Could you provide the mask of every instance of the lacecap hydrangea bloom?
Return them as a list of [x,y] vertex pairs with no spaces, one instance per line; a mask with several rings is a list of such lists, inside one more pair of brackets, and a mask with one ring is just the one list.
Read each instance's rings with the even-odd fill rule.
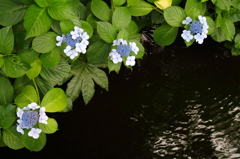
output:
[[89,40],[89,35],[82,29],[76,26],[74,27],[74,31],[72,31],[68,34],[60,36],[57,36],[56,39],[58,42],[56,44],[57,46],[61,46],[63,44],[61,43],[66,43],[66,48],[64,49],[64,53],[72,59],[73,59],[81,53],[85,54],[86,53],[86,49],[89,43],[88,38]]
[[32,129],[28,132],[28,136],[32,137],[35,139],[37,139],[42,131],[41,129],[33,127],[38,123],[48,124],[47,123],[48,118],[45,112],[46,108],[45,107],[41,107],[37,105],[37,104],[33,102],[33,103],[28,104],[28,106],[27,106],[22,109],[18,108],[17,111],[17,117],[20,118],[16,121],[18,122],[17,127],[17,131],[21,133],[22,134],[24,134],[24,130],[22,129]]
[[120,39],[118,39],[113,41],[113,48],[109,55],[111,60],[112,60],[114,64],[116,64],[123,61],[122,57],[125,56],[127,56],[126,63],[127,66],[134,66],[136,62],[135,61],[135,56],[131,56],[130,53],[133,52],[134,54],[138,54],[139,49],[136,44],[135,42],[129,42],[129,44],[126,40]]
[[209,27],[206,20],[206,19],[207,18],[200,15],[198,17],[199,21],[194,20],[192,23],[192,19],[189,17],[182,21],[182,24],[189,25],[189,29],[187,30],[183,30],[183,33],[181,35],[182,38],[188,42],[193,39],[194,39],[200,44],[202,44],[205,37],[206,39],[207,37],[208,29]]

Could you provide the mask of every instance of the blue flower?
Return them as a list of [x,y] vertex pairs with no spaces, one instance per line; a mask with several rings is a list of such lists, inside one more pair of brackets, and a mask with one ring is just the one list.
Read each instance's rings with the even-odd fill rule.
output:
[[190,24],[188,25],[190,25],[190,29],[189,30],[194,33],[196,33],[194,34],[202,33],[203,28],[203,24],[198,21],[195,21]]
[[22,115],[22,128],[24,128],[28,129],[33,127],[37,122],[39,118],[38,112],[34,111],[25,111]]
[[116,49],[118,53],[122,56],[129,56],[130,52],[131,52],[131,48],[127,45],[118,45]]

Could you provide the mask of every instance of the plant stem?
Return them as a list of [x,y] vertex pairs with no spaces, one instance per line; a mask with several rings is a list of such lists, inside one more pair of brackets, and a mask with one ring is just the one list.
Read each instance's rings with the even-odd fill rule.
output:
[[160,13],[163,14],[163,12],[156,7],[153,7],[153,9],[154,9]]
[[38,103],[39,106],[40,104],[40,99],[39,92],[35,79],[34,78],[32,79],[37,93]]

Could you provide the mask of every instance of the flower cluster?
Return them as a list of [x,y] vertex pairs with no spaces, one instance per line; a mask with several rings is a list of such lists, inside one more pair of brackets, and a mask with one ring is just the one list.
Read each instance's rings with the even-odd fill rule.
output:
[[18,108],[17,115],[18,118],[20,118],[16,121],[18,122],[17,127],[17,131],[23,134],[24,134],[23,128],[24,129],[32,129],[28,132],[28,136],[32,137],[35,139],[37,139],[42,130],[38,128],[33,128],[37,123],[37,122],[45,124],[49,123],[47,122],[48,118],[45,112],[46,108],[45,107],[41,107],[37,105],[37,104],[33,102],[34,103],[28,104],[28,106],[23,108],[23,109]]
[[130,53],[131,51],[137,54],[139,50],[139,48],[137,47],[135,42],[129,42],[129,45],[127,41],[122,39],[117,39],[119,40],[114,40],[113,43],[114,48],[112,50],[109,55],[111,60],[112,60],[114,64],[116,64],[123,61],[122,56],[127,56],[126,63],[126,65],[134,66],[135,64],[135,56],[130,56]]
[[89,43],[88,38],[89,40],[89,35],[82,29],[76,26],[74,27],[74,31],[71,31],[70,34],[63,35],[61,36],[57,36],[56,39],[59,42],[55,44],[58,46],[62,46],[61,45],[64,41],[66,44],[66,48],[64,49],[64,53],[72,59],[79,55],[79,53],[83,53],[84,54],[86,53],[86,49]]
[[196,20],[192,22],[192,19],[189,17],[182,21],[182,24],[189,25],[189,30],[183,30],[183,33],[181,35],[182,38],[188,42],[193,39],[194,39],[200,44],[202,44],[204,39],[205,38],[207,37],[208,29],[209,27],[206,21],[206,17],[199,15],[198,17],[199,21],[196,21]]

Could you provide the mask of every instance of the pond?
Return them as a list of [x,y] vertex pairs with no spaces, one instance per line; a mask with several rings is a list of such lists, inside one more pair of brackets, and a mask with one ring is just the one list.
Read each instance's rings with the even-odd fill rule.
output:
[[1,148],[1,155],[16,156],[25,156],[37,158],[71,158],[92,159],[155,159],[164,158],[168,159],[177,158],[199,159],[220,158],[240,158],[240,152],[239,147],[240,139],[239,135],[240,131],[240,108],[239,104],[240,100],[240,57],[232,57],[230,51],[224,48],[222,44],[214,42],[209,36],[202,45],[194,44],[186,49],[182,39],[178,39],[171,46],[163,48],[159,46],[151,45],[150,43],[146,44],[148,53],[140,63],[140,66],[135,66],[132,72],[126,69],[122,69],[118,75],[114,73],[109,74],[109,93],[97,86],[96,87],[96,92],[91,102],[86,107],[81,97],[74,102],[73,111],[66,113],[61,113],[49,114],[50,117],[54,117],[58,122],[60,131],[48,136],[48,140],[46,145],[42,151],[38,152],[31,152],[25,149],[17,150],[12,150],[8,148]]

